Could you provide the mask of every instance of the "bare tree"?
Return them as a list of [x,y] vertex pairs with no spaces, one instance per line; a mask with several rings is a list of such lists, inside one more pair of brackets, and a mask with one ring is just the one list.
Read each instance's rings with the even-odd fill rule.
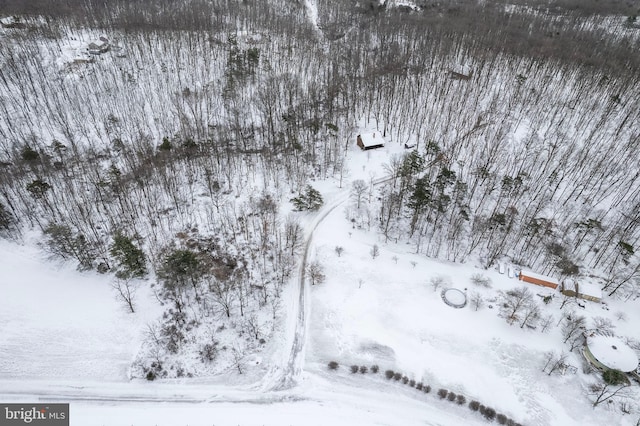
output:
[[243,374],[244,370],[244,366],[243,357],[244,355],[242,350],[235,346],[233,346],[232,349],[233,363],[236,368],[237,369],[239,374]]
[[134,281],[130,279],[115,278],[111,283],[111,287],[115,290],[117,299],[123,301],[129,309],[131,313],[135,313],[134,304],[134,297],[137,291],[137,287]]
[[304,237],[302,228],[298,222],[292,217],[288,217],[285,223],[285,228],[284,232],[285,238],[285,245],[290,255],[294,256],[304,244]]
[[469,300],[470,300],[470,305],[475,309],[473,310],[477,311],[483,307],[485,303],[483,298],[481,294],[478,292],[471,292]]
[[612,400],[615,396],[624,398],[628,397],[627,389],[632,385],[626,384],[616,386],[605,383],[594,383],[589,386],[589,395],[594,396],[593,408],[605,401]]
[[568,354],[564,352],[558,354],[553,351],[545,353],[545,359],[546,361],[542,371],[545,372],[550,376],[553,372],[557,371],[563,367],[566,361]]
[[257,340],[259,340],[262,333],[262,328],[258,318],[254,313],[252,313],[246,317],[245,322],[245,327],[248,332]]
[[445,277],[441,276],[435,276],[430,279],[430,283],[435,293],[438,289],[438,288],[445,284],[446,280]]
[[544,333],[550,329],[553,325],[555,319],[552,314],[546,314],[548,315],[544,315],[540,318],[540,322],[541,332]]
[[482,274],[473,274],[471,277],[471,282],[476,285],[482,287],[487,288],[491,288],[491,278],[487,277]]
[[565,294],[562,294],[561,298],[561,302],[560,309],[563,309],[566,305],[570,305],[568,306],[575,304],[576,300],[574,296],[569,296]]
[[368,187],[365,181],[361,179],[353,181],[350,195],[356,204],[356,208],[359,210],[361,206],[362,201],[363,201],[368,190]]
[[521,315],[524,310],[527,314],[529,311],[529,307],[534,304],[533,295],[525,286],[505,292],[501,295],[503,303],[501,309],[503,315],[509,324],[513,324],[515,322],[520,321]]
[[613,335],[614,333],[615,326],[611,320],[607,318],[597,316],[592,318],[593,327],[591,327],[599,332],[597,333],[604,334]]
[[372,259],[376,259],[379,256],[380,252],[379,248],[377,244],[374,244],[371,249],[370,252]]
[[574,315],[568,315],[565,319],[564,325],[562,327],[563,343],[566,343],[577,336],[581,335],[586,326],[586,319],[584,316]]
[[325,281],[326,277],[324,273],[324,269],[321,264],[317,261],[313,261],[308,265],[307,269],[307,273],[312,285],[321,284]]
[[536,324],[540,316],[540,309],[538,304],[533,300],[529,303],[525,304],[522,310],[520,328],[524,328],[525,325],[530,328],[535,328],[535,324]]

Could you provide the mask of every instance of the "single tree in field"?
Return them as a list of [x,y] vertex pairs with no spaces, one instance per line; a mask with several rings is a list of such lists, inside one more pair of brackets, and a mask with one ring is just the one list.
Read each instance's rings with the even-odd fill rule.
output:
[[376,244],[375,243],[372,247],[371,251],[370,249],[370,254],[372,258],[372,259],[376,259],[378,257],[380,253],[379,246]]
[[135,312],[134,296],[135,296],[137,289],[136,285],[129,279],[118,278],[111,282],[111,286],[116,293],[116,297],[123,302],[124,302],[132,314]]
[[324,269],[320,263],[316,261],[309,263],[307,269],[307,273],[312,285],[318,284],[322,284],[325,280]]
[[515,322],[520,321],[521,313],[529,306],[535,303],[533,299],[533,294],[525,287],[521,287],[516,289],[510,290],[502,294],[502,313],[509,324],[513,324]]
[[484,306],[484,300],[479,292],[471,292],[470,299],[470,303],[476,312],[477,311]]
[[351,197],[356,204],[356,208],[359,209],[367,191],[368,191],[368,187],[364,180],[360,179],[354,181],[352,185],[351,192]]

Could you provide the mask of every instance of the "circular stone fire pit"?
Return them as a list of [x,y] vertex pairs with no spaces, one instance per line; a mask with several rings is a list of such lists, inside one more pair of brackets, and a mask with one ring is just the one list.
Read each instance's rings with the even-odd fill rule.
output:
[[466,306],[467,301],[466,294],[462,291],[458,289],[453,288],[449,288],[442,291],[441,296],[444,302],[448,305],[455,308],[462,308]]

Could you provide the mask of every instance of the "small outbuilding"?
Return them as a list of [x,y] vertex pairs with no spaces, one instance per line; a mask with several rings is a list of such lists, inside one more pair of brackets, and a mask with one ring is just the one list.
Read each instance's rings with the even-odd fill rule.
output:
[[105,37],[100,37],[99,39],[94,41],[90,42],[88,46],[88,50],[90,54],[98,55],[104,53],[108,51],[110,46],[108,39]]
[[4,28],[10,28],[19,29],[24,28],[27,26],[25,24],[19,17],[15,16],[8,16],[10,17],[6,17],[0,18],[0,25]]
[[357,144],[362,150],[366,150],[379,148],[384,147],[385,140],[379,132],[374,132],[372,133],[362,134],[357,136]]
[[587,337],[585,345],[583,349],[583,354],[589,363],[598,369],[603,371],[615,369],[627,373],[635,371],[638,367],[638,357],[634,350],[627,345],[618,337],[594,334]]
[[540,274],[535,273],[530,271],[522,270],[518,276],[519,280],[530,283],[554,289],[557,289],[560,283],[557,279],[547,276]]
[[572,279],[565,279],[562,283],[561,290],[562,294],[595,302],[600,302],[602,298],[602,291],[599,285],[588,282],[578,282]]

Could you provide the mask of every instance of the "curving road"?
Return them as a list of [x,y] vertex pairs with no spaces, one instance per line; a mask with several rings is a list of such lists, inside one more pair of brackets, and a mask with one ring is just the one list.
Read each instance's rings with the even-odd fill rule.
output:
[[298,283],[297,320],[293,329],[288,332],[293,335],[290,354],[286,365],[282,371],[282,375],[269,390],[284,390],[289,389],[295,386],[300,375],[301,375],[304,358],[304,351],[306,339],[306,320],[308,308],[307,303],[306,269],[309,258],[310,249],[313,239],[313,234],[322,221],[339,206],[348,199],[348,193],[342,193],[329,205],[324,207],[314,219],[309,228],[302,258],[298,270]]

